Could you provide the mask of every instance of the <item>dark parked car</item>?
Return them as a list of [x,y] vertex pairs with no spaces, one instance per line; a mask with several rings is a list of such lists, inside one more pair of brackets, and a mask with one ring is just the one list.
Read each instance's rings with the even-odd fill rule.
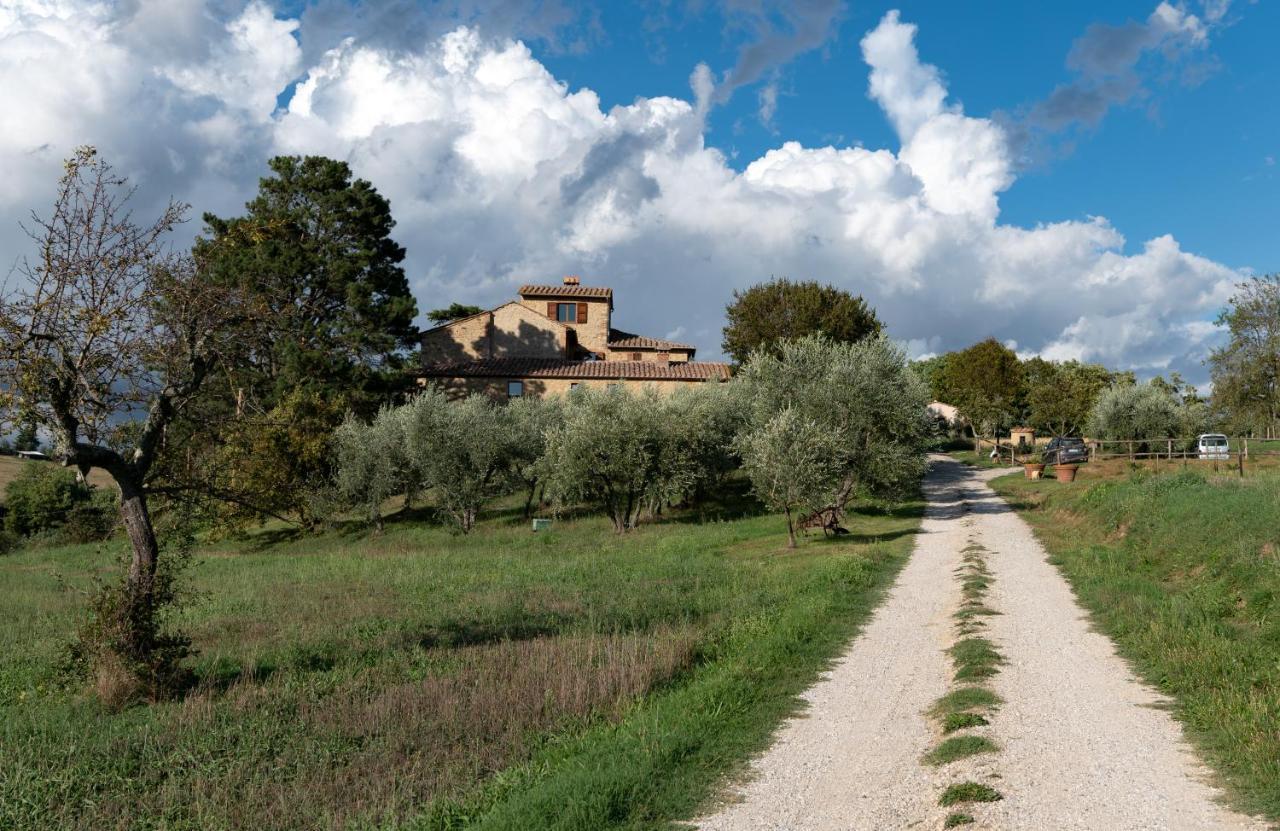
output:
[[1056,437],[1051,440],[1043,452],[1042,458],[1043,464],[1074,464],[1087,462],[1089,457],[1088,449],[1082,438]]

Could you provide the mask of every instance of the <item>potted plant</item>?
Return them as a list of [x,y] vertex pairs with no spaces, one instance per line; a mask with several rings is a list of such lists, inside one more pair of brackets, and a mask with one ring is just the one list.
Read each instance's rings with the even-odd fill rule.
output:
[[1026,478],[1034,480],[1040,479],[1045,468],[1045,464],[1034,457],[1028,457],[1021,462],[1024,468],[1024,474]]
[[1058,480],[1062,482],[1070,482],[1074,481],[1079,466],[1075,464],[1070,464],[1066,465],[1055,465],[1055,474]]

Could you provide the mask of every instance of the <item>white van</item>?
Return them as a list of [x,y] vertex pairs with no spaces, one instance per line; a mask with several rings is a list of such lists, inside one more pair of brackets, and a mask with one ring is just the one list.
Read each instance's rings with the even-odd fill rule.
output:
[[1201,434],[1197,440],[1197,451],[1199,459],[1225,460],[1229,458],[1229,446],[1227,437],[1222,434]]

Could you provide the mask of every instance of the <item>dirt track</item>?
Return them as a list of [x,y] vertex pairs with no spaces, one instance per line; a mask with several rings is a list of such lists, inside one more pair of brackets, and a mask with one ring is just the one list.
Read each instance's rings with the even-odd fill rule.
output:
[[[971,829],[1170,829],[1263,829],[1267,825],[1222,808],[1203,768],[1184,745],[1179,728],[1154,692],[1137,681],[1105,637],[1092,631],[1068,587],[1026,525],[984,483],[988,476],[937,456],[925,485],[929,506],[914,553],[875,616],[825,678],[805,693],[806,712],[782,726],[772,747],[754,763],[749,781],[729,796],[720,811],[697,822],[706,831],[939,828],[950,809],[938,807],[938,797],[947,785],[967,779],[992,785],[1003,795],[1003,801],[961,807],[977,819]],[[994,581],[986,602],[998,612],[986,631],[1007,661],[989,685],[1006,701],[980,732],[996,741],[1001,751],[934,768],[919,761],[942,738],[924,711],[951,686],[951,665],[944,651],[955,639],[951,615],[961,600],[955,573],[968,542],[984,545]]]

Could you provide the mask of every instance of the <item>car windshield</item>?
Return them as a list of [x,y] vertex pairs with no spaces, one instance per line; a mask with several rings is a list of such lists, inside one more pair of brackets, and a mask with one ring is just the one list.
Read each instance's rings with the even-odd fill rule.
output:
[[1083,446],[1083,440],[1078,438],[1063,438],[1061,441],[1062,446],[1077,447]]
[[1201,440],[1202,446],[1209,447],[1226,447],[1228,443],[1226,437],[1206,437]]

